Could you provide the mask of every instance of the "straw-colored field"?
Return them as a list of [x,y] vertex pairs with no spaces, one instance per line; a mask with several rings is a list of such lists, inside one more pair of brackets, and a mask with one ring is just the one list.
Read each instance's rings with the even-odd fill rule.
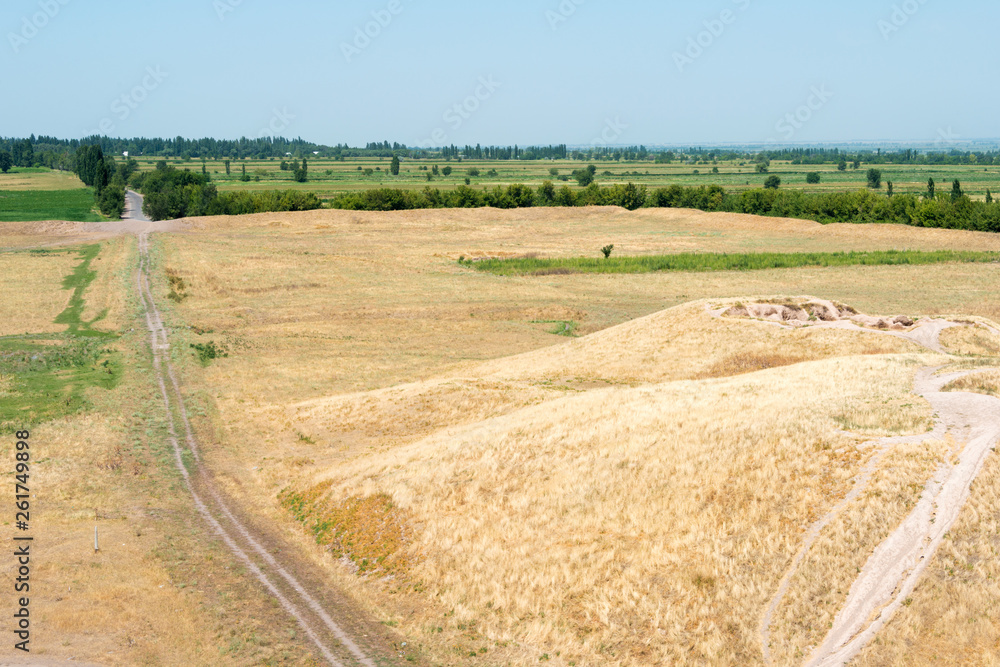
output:
[[[461,268],[458,256],[579,256],[612,242],[625,254],[691,251],[922,249],[1000,249],[997,236],[890,226],[849,226],[672,211],[591,210],[502,212],[486,210],[361,214],[330,211],[196,220],[192,231],[156,239],[160,292],[178,349],[214,341],[229,353],[203,367],[190,355],[184,373],[206,455],[228,492],[288,535],[332,580],[359,598],[375,617],[400,630],[433,662],[452,664],[568,664],[759,663],[759,621],[808,524],[836,504],[871,454],[866,438],[928,430],[931,410],[910,391],[917,367],[946,361],[909,342],[872,333],[829,330],[783,330],[762,323],[712,319],[705,305],[743,295],[814,294],[878,314],[1000,316],[1000,279],[991,265],[815,268],[712,274],[585,275],[503,278]],[[774,622],[775,661],[792,665],[842,601],[863,557],[901,518],[953,444],[945,441],[902,447],[879,463],[870,488],[828,531],[792,583]],[[985,637],[1000,637],[996,621],[986,621]],[[989,340],[954,340],[988,350]]]
[[[845,497],[857,472],[872,463],[871,484],[826,528],[791,580],[770,626],[774,664],[798,664],[819,641],[866,557],[917,501],[921,487],[958,444],[945,438],[901,446],[875,462],[871,438],[929,431],[933,411],[912,390],[916,369],[950,361],[909,341],[872,332],[817,328],[787,329],[756,321],[714,317],[708,311],[753,295],[817,295],[878,315],[959,315],[978,326],[946,330],[940,340],[963,365],[996,363],[1000,340],[989,328],[1000,316],[1000,278],[992,265],[805,268],[736,273],[498,277],[459,266],[459,256],[592,256],[607,242],[629,254],[687,251],[1000,250],[993,235],[891,226],[848,226],[669,210],[453,210],[374,215],[331,211],[193,220],[187,231],[153,236],[154,291],[171,331],[171,349],[206,462],[223,490],[372,616],[406,639],[406,654],[430,664],[761,664],[760,622],[809,525]],[[101,227],[88,241],[99,242],[79,319],[106,333],[120,377],[112,388],[87,387],[85,408],[34,428],[39,542],[48,550],[35,571],[47,588],[37,599],[37,624],[61,640],[39,642],[42,656],[83,659],[100,664],[311,664],[311,650],[290,621],[246,578],[196,518],[172,465],[135,287],[136,244]],[[988,665],[1000,656],[991,555],[999,548],[991,459],[960,522],[907,607],[860,658],[862,664],[902,664],[913,652],[954,662],[967,654]],[[63,285],[84,259],[80,246],[46,253],[0,252],[6,298],[0,301],[0,336],[43,334],[49,344],[71,344],[59,320],[73,293]],[[86,237],[86,225],[13,224],[2,239],[7,248]],[[0,371],[0,405],[21,389],[15,373]],[[996,374],[972,376],[955,389],[989,392]],[[210,343],[227,354],[202,363],[191,346]],[[92,553],[94,523],[101,531],[101,552]]]
[[[162,405],[151,376],[147,337],[138,318],[134,281],[135,239],[119,237],[103,243],[90,265],[95,274],[83,293],[82,320],[89,322],[104,313],[93,329],[103,335],[98,346],[114,350],[112,370],[121,376],[114,387],[82,386],[83,410],[64,406],[76,368],[24,372],[8,366],[28,344],[47,350],[70,349],[84,341],[66,334],[67,324],[54,322],[68,304],[72,291],[62,284],[81,262],[82,247],[0,253],[0,410],[30,387],[43,387],[30,396],[29,409],[51,402],[58,418],[30,427],[30,533],[32,544],[30,605],[32,624],[31,655],[41,665],[71,660],[108,665],[315,664],[296,627],[231,566],[221,545],[204,531],[183,490],[168,450]],[[6,426],[0,434],[0,451],[11,508],[0,522],[5,541],[14,536],[13,480],[14,434]],[[47,236],[48,225],[16,226],[13,235],[0,234],[0,245],[9,248]],[[10,624],[1,633],[0,664],[17,657]],[[7,591],[13,590],[14,558],[0,559],[0,584]],[[11,595],[3,596],[5,613],[14,614]],[[99,530],[99,553],[94,551],[94,527]]]

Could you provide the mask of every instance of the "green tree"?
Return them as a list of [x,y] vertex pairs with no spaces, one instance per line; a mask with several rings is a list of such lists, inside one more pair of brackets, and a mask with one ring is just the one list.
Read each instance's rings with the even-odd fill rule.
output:
[[610,254],[611,255],[614,248],[614,244],[609,244],[600,249],[605,258],[606,259],[610,258]]
[[629,210],[635,210],[642,207],[645,203],[647,198],[647,190],[645,186],[638,186],[630,182],[623,186],[619,185],[614,186],[608,194],[608,204],[620,206]]
[[242,162],[242,174],[240,180],[243,182],[249,182],[251,177],[247,174],[246,169],[246,164]]
[[952,201],[956,201],[964,196],[964,192],[963,191],[959,180],[955,179],[953,182],[952,192],[951,195]]
[[229,176],[231,172],[231,166],[230,159],[229,161],[228,159],[224,161],[225,171],[226,175]]
[[842,158],[839,163],[838,166],[838,170],[842,172],[846,170],[848,165],[847,164],[846,159]]
[[894,195],[894,189],[893,182],[891,181],[887,181],[887,193],[890,198]]
[[390,173],[394,176],[398,176],[400,171],[400,160],[397,154],[393,156],[390,168]]
[[933,200],[935,197],[935,191],[936,187],[935,182],[933,178],[929,178],[928,184],[928,188],[926,198]]
[[772,175],[766,179],[764,186],[767,189],[778,189],[781,184],[781,179],[776,175]]
[[7,173],[13,165],[13,160],[12,156],[10,152],[6,150],[0,150],[0,172]]
[[993,203],[993,197],[990,190],[988,189],[987,188],[986,195],[986,203],[989,204]]
[[13,158],[16,166],[28,168],[32,167],[35,161],[33,144],[30,140],[26,139],[14,144],[14,151]]
[[870,168],[867,173],[867,179],[868,187],[872,189],[880,189],[882,185],[882,172],[879,170],[874,168]]
[[303,183],[308,181],[308,166],[307,161],[304,157],[302,161],[301,167],[298,167],[296,162],[297,167],[294,171],[294,180],[297,182]]
[[454,169],[450,166],[444,166],[446,167],[442,168],[441,173],[446,177],[451,175]]
[[556,193],[555,188],[552,182],[546,179],[539,188],[538,193],[538,197],[541,202],[545,204],[551,204],[555,199]]
[[821,181],[821,175],[817,172],[809,172],[806,176],[806,182],[809,184],[819,184]]
[[573,176],[581,187],[587,187],[594,182],[597,169],[594,165],[588,165],[587,168],[574,171]]

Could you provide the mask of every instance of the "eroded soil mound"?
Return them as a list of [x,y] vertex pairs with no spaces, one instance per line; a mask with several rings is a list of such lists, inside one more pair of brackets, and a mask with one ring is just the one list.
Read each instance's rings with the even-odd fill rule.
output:
[[848,321],[862,327],[884,330],[907,331],[916,324],[916,319],[903,315],[882,317],[863,314],[849,306],[821,299],[809,299],[807,300],[790,300],[778,302],[761,302],[746,304],[741,303],[729,308],[721,314],[726,317],[755,319],[779,322],[794,326],[808,326],[813,324]]

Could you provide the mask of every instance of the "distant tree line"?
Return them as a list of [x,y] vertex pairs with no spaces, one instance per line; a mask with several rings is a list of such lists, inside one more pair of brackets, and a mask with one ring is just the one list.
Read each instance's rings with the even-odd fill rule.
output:
[[430,208],[494,207],[503,209],[538,206],[619,206],[632,210],[644,207],[683,208],[813,220],[823,223],[894,223],[916,226],[1000,232],[1000,203],[973,201],[962,192],[960,183],[955,180],[951,193],[927,194],[923,197],[908,194],[889,196],[870,190],[818,194],[772,188],[748,190],[740,193],[728,193],[719,186],[684,187],[676,185],[651,191],[631,183],[606,187],[593,183],[578,192],[564,186],[558,189],[547,180],[536,190],[516,184],[503,188],[477,190],[466,186],[443,192],[429,187],[420,192],[385,188],[342,194],[331,201],[331,207],[352,210],[385,211]]
[[0,138],[0,156],[5,151],[11,155],[11,167],[42,167],[71,170],[76,150],[83,145],[98,145],[105,155],[118,157],[127,151],[130,157],[164,157],[184,159],[243,160],[250,159],[267,160],[291,157],[298,159],[317,157],[339,160],[350,158],[391,158],[395,156],[421,159],[523,161],[537,160],[628,161],[657,163],[710,164],[722,161],[755,165],[762,160],[790,162],[794,165],[834,164],[844,169],[869,165],[1000,165],[1000,150],[963,150],[943,147],[924,151],[911,148],[888,151],[877,149],[846,150],[839,148],[781,148],[769,150],[695,147],[653,150],[643,146],[606,146],[599,143],[589,147],[570,148],[564,144],[544,146],[513,146],[451,145],[429,148],[416,148],[402,143],[385,141],[369,142],[363,147],[352,147],[345,143],[329,146],[303,140],[269,136],[231,140],[208,138],[117,138],[94,136],[73,140],[31,135],[27,138]]

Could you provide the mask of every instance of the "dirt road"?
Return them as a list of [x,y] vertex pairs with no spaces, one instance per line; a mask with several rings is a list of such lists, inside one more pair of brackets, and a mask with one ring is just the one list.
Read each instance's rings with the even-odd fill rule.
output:
[[[138,234],[140,261],[137,283],[149,332],[155,375],[165,407],[172,418],[168,425],[169,440],[174,452],[175,462],[196,508],[211,530],[220,537],[228,549],[299,624],[327,663],[334,666],[359,665],[375,667],[375,663],[333,618],[335,610],[329,610],[309,589],[286,561],[279,561],[263,536],[251,529],[220,495],[202,464],[200,452],[183,402],[177,377],[171,363],[169,335],[152,296],[149,275],[149,232],[171,228],[169,223],[151,223],[141,215],[141,198],[137,202],[130,193],[130,211],[144,219],[131,219],[117,224]],[[182,447],[178,427],[182,432],[187,451]]]

